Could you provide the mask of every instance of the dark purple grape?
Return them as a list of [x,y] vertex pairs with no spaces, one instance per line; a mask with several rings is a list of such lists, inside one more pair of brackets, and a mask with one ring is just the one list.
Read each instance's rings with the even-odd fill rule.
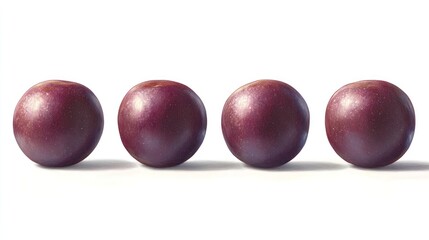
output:
[[391,164],[399,159],[408,149],[412,141],[415,128],[415,115],[412,103],[408,97],[400,88],[386,81],[374,80],[367,80],[351,83],[344,86],[334,93],[327,106],[325,118],[325,124],[327,136],[331,145],[338,155],[346,161],[359,167],[368,168],[382,167]]
[[222,114],[222,129],[225,140],[229,149],[238,159],[251,166],[262,168],[271,168],[280,166],[286,163],[295,157],[302,149],[306,141],[309,128],[309,111],[306,102],[299,93],[292,87],[286,83],[274,80],[258,80],[243,86],[236,90],[227,100],[224,106]]
[[14,135],[19,146],[26,156],[33,161],[41,165],[49,167],[62,167],[75,164],[86,158],[95,148],[98,143],[103,131],[104,122],[102,109],[98,100],[91,90],[80,84],[73,82],[57,80],[48,80],[40,83],[30,88],[22,97],[19,101],[15,109],[13,120]]
[[176,82],[165,80],[153,80],[141,83],[135,86],[126,94],[120,106],[118,116],[118,125],[122,143],[129,153],[138,161],[148,166],[161,168],[174,166],[184,162],[194,155],[202,143],[205,136],[207,121],[205,108],[200,98],[188,87],[182,84]]

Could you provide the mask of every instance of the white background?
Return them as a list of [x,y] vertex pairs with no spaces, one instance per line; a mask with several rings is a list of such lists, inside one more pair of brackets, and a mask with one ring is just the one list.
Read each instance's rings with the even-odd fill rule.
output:
[[[429,8],[424,1],[235,1],[171,1],[21,0],[0,0],[0,239],[311,239],[428,239],[427,221],[429,214],[429,165],[427,140],[429,116],[426,82],[429,78]],[[324,130],[324,115],[326,104],[333,93],[344,84],[363,79],[384,79],[396,84],[408,94],[414,104],[417,120],[416,133],[411,147],[399,162],[386,168],[377,170],[363,170],[351,167],[339,158],[329,145]],[[26,158],[16,144],[12,129],[12,118],[15,105],[26,90],[36,83],[48,79],[61,79],[79,82],[93,90],[103,106],[105,121],[104,133],[96,149],[84,162],[66,169],[48,169],[39,167]],[[168,79],[181,82],[192,88],[205,103],[208,116],[208,127],[205,141],[197,153],[186,163],[176,168],[160,170],[146,168],[134,160],[122,146],[117,129],[117,111],[123,96],[134,84],[151,79]],[[257,170],[244,166],[229,153],[221,133],[220,116],[224,101],[238,86],[262,78],[278,79],[293,85],[306,100],[311,112],[310,134],[305,147],[292,162],[276,170]]]

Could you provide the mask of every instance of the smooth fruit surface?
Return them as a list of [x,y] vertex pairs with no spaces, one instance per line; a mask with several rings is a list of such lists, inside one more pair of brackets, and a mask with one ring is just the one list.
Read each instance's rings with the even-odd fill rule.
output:
[[229,149],[238,159],[251,166],[262,168],[271,168],[280,166],[286,163],[295,157],[302,149],[306,141],[309,128],[309,111],[306,102],[298,92],[291,86],[283,82],[275,80],[258,80],[245,85],[233,92],[226,102],[223,109],[222,116],[222,129],[224,138]]
[[359,167],[370,168],[380,167],[388,165],[398,160],[408,149],[412,141],[415,128],[415,115],[412,103],[406,94],[398,87],[388,82],[379,80],[365,80],[348,84],[340,88],[331,98],[327,106],[325,117],[325,124],[327,136],[331,145],[338,155],[346,161]]
[[103,131],[104,122],[102,109],[98,100],[91,90],[81,84],[73,82],[58,80],[48,80],[40,83],[30,88],[22,97],[16,106],[13,118],[13,128],[15,137],[19,146],[26,156],[33,161],[41,165],[49,167],[62,167],[75,164],[83,160],[92,152],[98,143]]
[[205,136],[207,121],[205,108],[200,98],[188,87],[180,83],[166,80],[153,80],[140,83],[132,88],[126,95],[121,103],[118,115],[118,125],[121,139],[124,146],[127,150],[135,159],[144,164],[153,167],[171,167],[182,163],[189,159],[199,148],[202,143]]

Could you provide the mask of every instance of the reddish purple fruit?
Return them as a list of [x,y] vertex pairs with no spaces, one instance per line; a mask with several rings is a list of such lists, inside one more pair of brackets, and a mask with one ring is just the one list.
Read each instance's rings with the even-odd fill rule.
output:
[[41,165],[49,167],[62,167],[75,164],[86,158],[94,149],[98,143],[102,133],[104,124],[102,108],[98,100],[91,90],[80,84],[68,81],[54,80],[42,82],[30,88],[22,97],[19,101],[15,109],[13,120],[14,135],[19,146],[26,156],[33,161]]
[[415,128],[415,115],[412,103],[408,97],[401,89],[394,85],[385,81],[373,80],[366,80],[348,84],[339,89],[331,98],[327,106],[325,118],[325,123],[327,136],[331,145],[338,155],[346,161],[357,166],[365,168],[373,168],[386,166],[398,160],[408,149],[412,141]]
[[222,129],[225,140],[229,149],[238,159],[251,166],[261,168],[271,168],[280,166],[286,163],[295,157],[302,149],[306,141],[309,128],[309,111],[306,102],[299,93],[294,88],[287,84],[276,80],[258,80],[243,86],[236,90],[227,100],[224,106],[222,114]]
[[161,168],[164,167],[171,167],[182,163],[189,159],[199,148],[202,143],[205,136],[207,121],[205,108],[200,98],[188,87],[182,84],[176,82],[165,80],[154,80],[141,83],[132,88],[125,96],[120,106],[118,116],[118,125],[121,139],[124,146],[133,157],[140,162],[148,166]]

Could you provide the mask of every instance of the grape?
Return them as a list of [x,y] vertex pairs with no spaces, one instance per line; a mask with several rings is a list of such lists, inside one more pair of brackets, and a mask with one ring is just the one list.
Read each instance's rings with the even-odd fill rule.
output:
[[386,166],[396,161],[408,150],[413,138],[415,127],[415,115],[412,103],[406,94],[398,87],[388,82],[379,80],[365,80],[348,84],[340,88],[331,98],[327,106],[325,117],[325,124],[327,136],[331,145],[338,155],[346,161],[359,167],[366,168],[373,168]]
[[138,161],[148,166],[157,168],[170,167],[181,164],[194,155],[202,143],[205,136],[207,124],[207,120],[205,108],[200,98],[188,87],[180,83],[166,80],[153,80],[140,83],[132,88],[126,95],[121,103],[118,115],[118,125],[121,139],[124,146],[129,153]]
[[68,81],[56,80],[49,80],[37,84],[29,89],[22,97],[16,106],[13,118],[13,128],[15,137],[19,146],[26,156],[33,161],[41,165],[49,167],[63,167],[75,164],[86,158],[95,148],[99,141],[103,131],[104,123],[103,112],[100,104],[97,98],[90,89],[78,83]]
[[222,129],[224,138],[229,149],[238,159],[251,166],[261,168],[271,168],[280,166],[288,162],[296,156],[302,149],[306,141],[309,128],[309,111],[306,102],[299,93],[291,86],[283,82],[275,80],[259,80],[247,84],[236,90],[227,100],[224,106],[222,114]]

